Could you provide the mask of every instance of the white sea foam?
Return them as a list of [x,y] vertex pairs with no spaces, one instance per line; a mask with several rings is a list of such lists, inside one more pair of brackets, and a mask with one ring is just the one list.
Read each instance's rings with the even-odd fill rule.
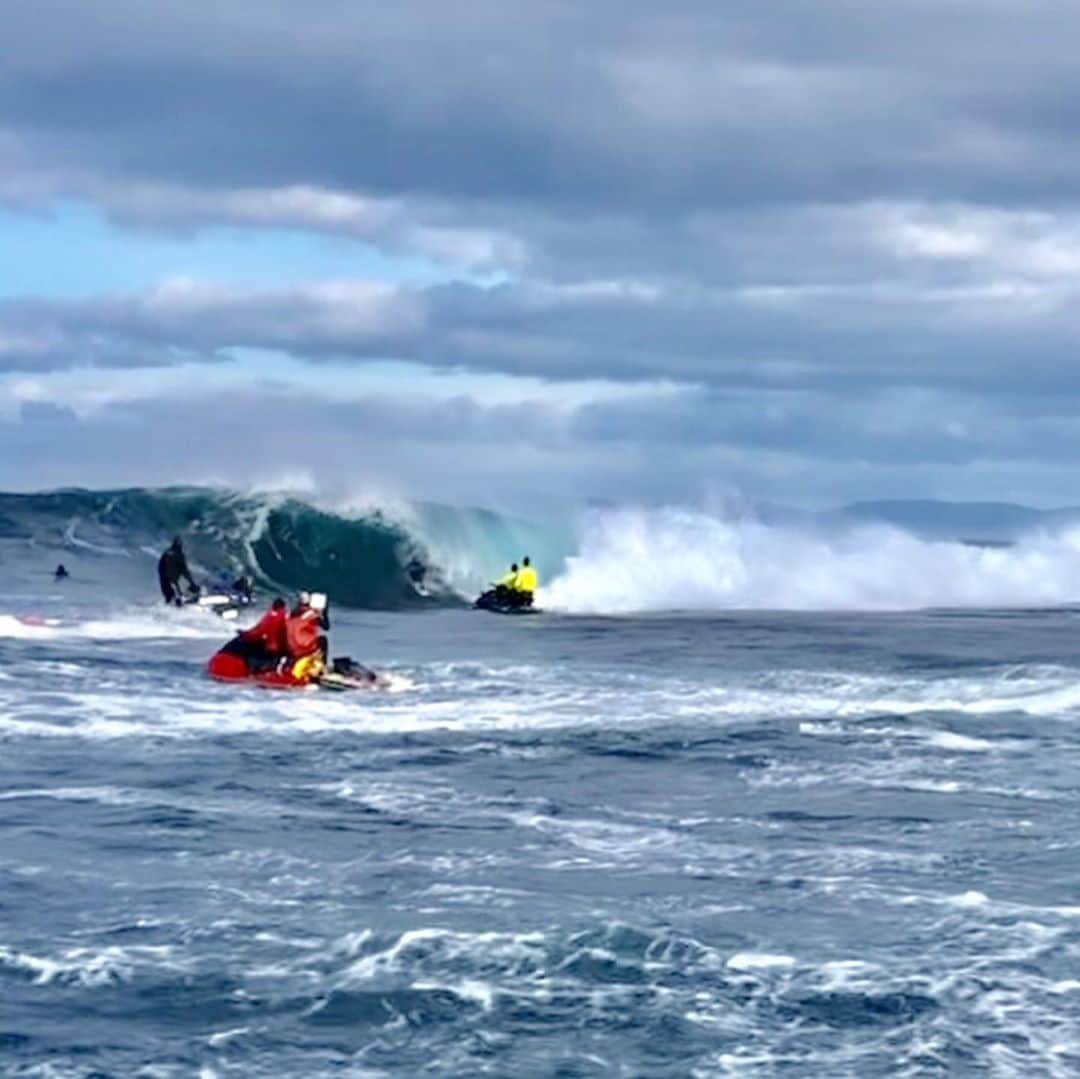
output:
[[0,801],[7,801],[29,799],[49,799],[59,801],[88,802],[111,806],[137,805],[144,804],[149,800],[147,794],[106,786],[101,787],[77,787],[31,788],[16,789],[0,792]]
[[23,972],[31,976],[36,984],[44,985],[56,982],[92,987],[129,982],[137,969],[143,967],[157,968],[175,965],[175,949],[167,946],[144,946],[108,947],[97,950],[91,948],[79,947],[65,949],[55,956],[41,956],[19,952],[0,945],[0,967]]
[[1000,745],[986,740],[962,735],[947,731],[939,731],[937,732],[929,732],[925,737],[929,744],[947,750],[959,752],[983,752],[995,749],[1001,749]]
[[[1020,678],[1009,672],[935,680],[844,672],[772,671],[705,682],[657,674],[601,683],[566,672],[527,666],[440,665],[390,672],[392,690],[343,694],[284,692],[214,684],[197,673],[172,683],[147,680],[140,668],[109,667],[91,680],[84,665],[68,664],[50,677],[48,708],[43,709],[34,694],[41,684],[31,677],[23,691],[13,684],[0,708],[0,733],[109,738],[150,734],[160,737],[187,737],[258,730],[285,737],[338,730],[383,733],[445,729],[479,732],[593,727],[654,728],[663,723],[705,722],[711,727],[765,720],[802,720],[799,729],[806,736],[924,747],[942,754],[996,754],[1020,752],[1026,744],[1009,738],[937,729],[929,717],[936,712],[975,716],[1018,713],[1062,719],[1080,713],[1080,691],[1075,670],[1047,667],[1032,669]],[[882,716],[920,715],[919,725],[880,722]]]
[[209,1036],[206,1040],[211,1047],[218,1048],[250,1032],[251,1027],[240,1027],[218,1032]]
[[578,553],[567,560],[567,570],[540,591],[539,602],[545,608],[578,613],[628,613],[655,610],[703,610],[737,608],[794,609],[910,609],[933,606],[1002,606],[1057,605],[1077,600],[1080,575],[1080,528],[1030,536],[1010,548],[979,547],[958,542],[927,541],[890,526],[874,525],[829,532],[768,525],[749,519],[734,520],[685,509],[622,509],[596,511],[586,519]]
[[764,953],[746,952],[740,952],[730,957],[726,964],[730,969],[742,971],[785,969],[794,967],[796,962],[793,956]]
[[85,620],[47,616],[0,614],[0,637],[30,640],[82,639],[106,641],[165,638],[215,639],[230,635],[237,627],[235,623],[226,624],[210,612],[195,609],[174,611],[168,610],[128,609]]
[[[362,985],[391,972],[453,968],[469,961],[488,968],[494,966],[511,974],[543,965],[546,960],[545,939],[542,933],[459,932],[440,928],[420,928],[402,933],[395,941],[383,949],[354,959],[341,975],[340,983],[344,988]],[[346,939],[345,945],[351,949],[356,945]],[[369,937],[361,946],[370,946],[372,942]]]
[[839,960],[827,962],[821,965],[817,972],[821,987],[824,991],[833,992],[839,991],[864,990],[875,987],[884,980],[885,972],[880,965],[861,960]]
[[414,983],[414,988],[421,990],[439,990],[449,992],[461,999],[476,1003],[485,1011],[490,1012],[493,1008],[497,989],[492,984],[478,980],[465,980],[453,983],[420,980]]

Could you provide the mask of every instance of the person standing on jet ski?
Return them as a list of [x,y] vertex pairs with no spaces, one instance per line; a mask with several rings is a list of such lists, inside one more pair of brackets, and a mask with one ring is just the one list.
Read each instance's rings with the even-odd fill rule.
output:
[[182,596],[179,584],[182,577],[186,579],[193,594],[198,595],[199,587],[191,576],[186,560],[180,537],[175,536],[171,545],[160,557],[158,565],[159,583],[165,602],[178,606],[182,606]]

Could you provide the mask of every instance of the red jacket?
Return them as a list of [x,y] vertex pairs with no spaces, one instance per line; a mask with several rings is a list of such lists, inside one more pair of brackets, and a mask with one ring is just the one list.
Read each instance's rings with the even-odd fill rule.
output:
[[312,654],[319,649],[320,613],[312,608],[307,608],[289,615],[286,621],[286,636],[289,655],[295,659]]
[[276,655],[284,655],[287,650],[286,617],[287,613],[284,608],[275,610],[271,608],[256,625],[241,634],[241,638],[246,642],[263,645],[269,653]]

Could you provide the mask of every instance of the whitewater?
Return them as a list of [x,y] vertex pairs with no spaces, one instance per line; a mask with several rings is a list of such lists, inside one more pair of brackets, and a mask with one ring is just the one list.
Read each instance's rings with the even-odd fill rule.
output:
[[[1080,1074],[1080,607],[1080,534],[1069,524],[993,546],[930,539],[877,523],[778,523],[699,509],[608,507],[540,528],[488,512],[422,505],[347,506],[195,490],[0,496],[0,1020],[0,1073],[6,1077],[563,1076],[602,1077],[1070,1075]],[[246,566],[259,576],[261,600],[312,575],[334,585],[332,647],[390,674],[388,691],[337,695],[218,686],[205,677],[205,660],[233,631],[209,612],[166,609],[155,596],[154,553],[182,531],[198,575]],[[469,610],[466,600],[510,560],[529,552],[542,567],[541,616],[521,620]],[[52,581],[59,560],[73,577]]]

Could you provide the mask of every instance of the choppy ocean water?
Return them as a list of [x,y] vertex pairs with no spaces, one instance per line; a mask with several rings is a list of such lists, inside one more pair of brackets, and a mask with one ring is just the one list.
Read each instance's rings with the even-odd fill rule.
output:
[[[394,689],[378,694],[278,693],[210,684],[202,663],[229,631],[213,618],[104,596],[76,583],[14,600],[0,616],[0,1075],[58,1077],[397,1076],[1080,1075],[1080,618],[1071,610],[503,618],[459,609],[400,615],[335,611],[334,648],[393,673]],[[33,610],[57,621],[29,627],[14,616]]]

